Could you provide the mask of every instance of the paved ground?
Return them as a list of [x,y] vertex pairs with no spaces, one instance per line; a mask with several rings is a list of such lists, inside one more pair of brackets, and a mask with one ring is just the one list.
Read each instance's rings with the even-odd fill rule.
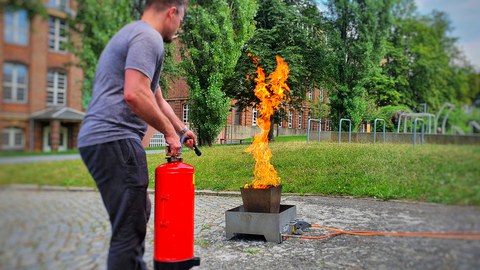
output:
[[[201,266],[193,269],[476,269],[480,269],[480,241],[415,238],[340,236],[323,240],[289,239],[280,244],[249,238],[225,240],[225,211],[241,205],[241,197],[235,196],[196,195],[195,233],[195,255],[201,257]],[[99,194],[93,191],[80,191],[50,190],[34,191],[31,188],[0,188],[0,269],[8,270],[29,269],[105,269],[110,227]],[[401,202],[387,202],[370,199],[330,198],[315,196],[284,196],[281,203],[297,205],[297,218],[314,223],[344,229],[395,231],[480,231],[480,208],[445,206],[433,204]],[[147,236],[147,249],[145,258],[152,270],[153,219],[152,215]],[[311,229],[307,234],[319,234],[324,232]]]

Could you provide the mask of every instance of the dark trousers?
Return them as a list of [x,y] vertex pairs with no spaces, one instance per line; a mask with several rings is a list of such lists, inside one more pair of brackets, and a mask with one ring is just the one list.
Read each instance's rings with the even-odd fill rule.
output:
[[125,139],[107,143],[84,147],[79,149],[82,158],[90,173],[94,179],[99,190],[111,222],[112,233],[108,257],[108,270],[123,269],[127,270],[134,269],[147,269],[143,257],[145,246],[146,226],[150,215],[151,205],[147,192],[148,182],[148,171],[145,151],[139,140]]

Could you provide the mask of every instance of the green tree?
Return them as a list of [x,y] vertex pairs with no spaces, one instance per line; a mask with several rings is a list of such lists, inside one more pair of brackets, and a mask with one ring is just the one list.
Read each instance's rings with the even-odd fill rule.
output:
[[[242,55],[237,65],[235,73],[227,88],[227,95],[237,101],[237,105],[241,109],[260,103],[258,99],[254,94],[256,67],[248,56],[248,52],[254,56],[260,58],[259,64],[268,75],[276,69],[276,55],[280,56],[288,63],[290,71],[287,83],[292,91],[288,105],[300,107],[306,96],[306,90],[315,87],[320,87],[325,81],[325,72],[323,68],[327,49],[325,45],[325,35],[322,29],[322,17],[315,2],[308,0],[267,0],[259,2],[260,6],[259,11],[255,17],[256,25],[255,33],[247,45],[242,48]],[[279,111],[275,113],[271,120],[279,122],[285,114],[282,106]],[[271,131],[269,139],[274,137]]]
[[[133,20],[131,14],[130,1],[100,0],[102,1],[90,0],[82,0],[78,1],[77,12],[74,17],[70,17],[68,22],[71,29],[70,49],[76,56],[78,60],[77,64],[82,70],[84,74],[84,78],[82,90],[82,97],[83,105],[85,109],[90,101],[97,63],[101,53],[112,36],[125,24]],[[75,37],[79,37],[78,42]]]
[[480,102],[480,72],[476,72],[473,70],[469,72],[468,76],[469,90],[468,94],[467,94],[471,101],[474,101],[479,100]]
[[187,77],[187,82],[190,88],[190,99],[191,105],[190,114],[192,123],[197,132],[200,145],[211,145],[225,123],[230,103],[225,93],[225,83],[230,80],[234,72],[236,64],[240,56],[242,47],[250,38],[254,31],[253,19],[257,9],[256,1],[252,0],[211,0],[207,1],[194,0],[190,1],[189,15],[182,27],[183,31],[180,34],[184,59],[182,66]]
[[330,48],[333,56],[329,63],[332,80],[336,83],[329,93],[331,104],[333,125],[336,129],[340,118],[350,118],[355,130],[365,117],[368,101],[368,91],[374,92],[377,85],[388,84],[388,80],[381,71],[380,63],[384,56],[386,49],[386,41],[391,23],[391,17],[392,1],[388,0],[377,1],[361,0],[328,0],[327,5],[328,11],[326,28]]
[[388,42],[388,48],[383,69],[392,85],[391,89],[386,89],[385,94],[386,99],[378,98],[378,105],[382,106],[390,104],[395,105],[405,104],[412,108],[418,108],[418,103],[426,103],[430,111],[438,110],[444,102],[461,103],[470,103],[472,98],[468,96],[469,88],[469,75],[473,70],[455,44],[458,39],[448,36],[452,28],[448,17],[445,13],[436,11],[427,16],[422,16],[417,13],[415,4],[413,0],[398,0],[393,8],[394,22]]

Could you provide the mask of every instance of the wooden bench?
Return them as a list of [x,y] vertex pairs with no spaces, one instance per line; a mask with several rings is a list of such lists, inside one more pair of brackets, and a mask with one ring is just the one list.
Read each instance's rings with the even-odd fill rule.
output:
[[243,144],[241,143],[245,140],[244,139],[238,138],[221,138],[220,140],[220,144],[226,144],[228,140],[229,141],[231,142],[235,141],[240,143],[238,144]]

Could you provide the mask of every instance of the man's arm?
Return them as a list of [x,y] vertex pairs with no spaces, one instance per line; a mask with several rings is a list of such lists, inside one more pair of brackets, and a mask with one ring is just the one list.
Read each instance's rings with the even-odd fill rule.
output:
[[196,138],[194,134],[191,130],[185,129],[187,130],[184,130],[186,127],[182,120],[179,119],[176,115],[171,107],[168,103],[163,97],[162,92],[160,88],[159,87],[156,91],[155,96],[156,101],[160,109],[163,113],[170,121],[173,125],[176,131],[182,136],[182,131],[184,131],[184,134],[190,138],[191,139],[184,143],[187,147],[192,148],[194,143],[195,145],[196,143]]
[[178,136],[175,129],[178,124],[170,121],[170,119],[158,105],[155,97],[150,89],[150,80],[142,73],[133,69],[127,69],[125,72],[124,95],[125,100],[134,113],[154,128],[164,134],[166,142],[169,144],[172,156],[177,154],[181,146]]

